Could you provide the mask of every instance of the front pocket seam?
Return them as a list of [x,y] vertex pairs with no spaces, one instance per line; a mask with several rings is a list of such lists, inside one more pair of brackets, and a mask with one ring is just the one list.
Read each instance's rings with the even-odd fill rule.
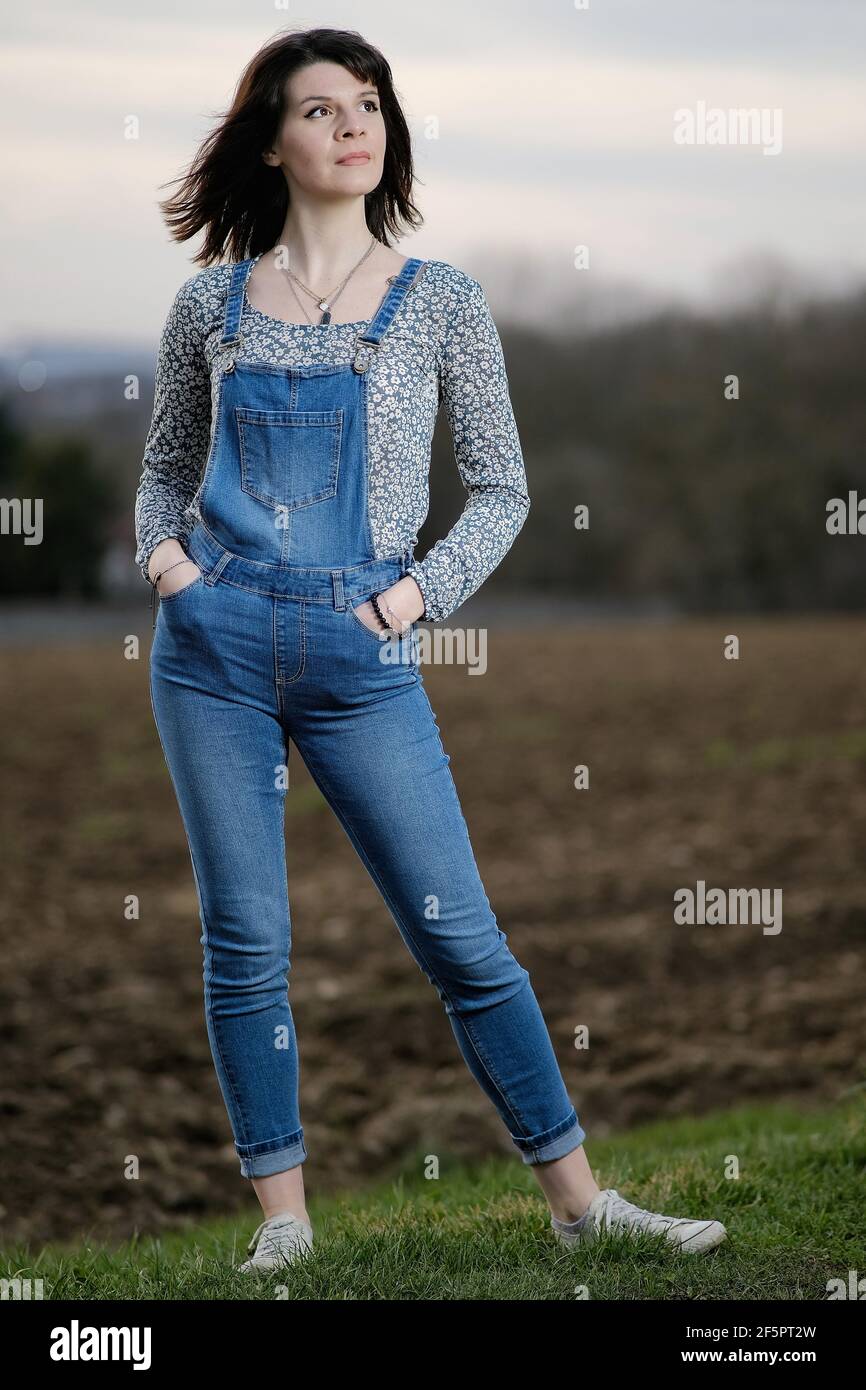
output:
[[[397,641],[405,643],[412,638],[415,628],[415,623],[400,637],[392,633],[386,633],[382,636],[365,625],[357,614],[355,606],[349,603],[346,610],[354,620],[358,627],[378,644],[382,645],[388,641],[396,639]],[[359,602],[368,601],[363,599]]]
[[161,603],[170,603],[180,598],[198,585],[204,583],[204,575],[200,574],[194,580],[180,589],[168,595],[159,595]]
[[[354,620],[357,626],[366,634],[380,646],[387,637],[380,637],[378,633],[368,627],[362,621],[356,612],[354,606],[350,603],[347,607],[347,611]],[[361,602],[368,601],[362,599]]]

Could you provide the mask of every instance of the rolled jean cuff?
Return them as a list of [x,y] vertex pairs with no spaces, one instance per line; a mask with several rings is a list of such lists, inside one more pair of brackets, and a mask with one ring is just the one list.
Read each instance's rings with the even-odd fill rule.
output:
[[525,1164],[536,1164],[561,1158],[581,1145],[586,1137],[585,1131],[580,1124],[576,1113],[573,1108],[568,1117],[547,1131],[530,1138],[511,1137]]
[[293,1134],[251,1145],[243,1145],[235,1144],[240,1163],[241,1175],[248,1178],[269,1176],[296,1167],[307,1158],[302,1128]]

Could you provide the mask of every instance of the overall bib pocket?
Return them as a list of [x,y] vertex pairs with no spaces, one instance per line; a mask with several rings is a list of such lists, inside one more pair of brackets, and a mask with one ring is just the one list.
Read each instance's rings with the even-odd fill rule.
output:
[[239,443],[241,487],[244,492],[269,506],[291,511],[332,498],[337,494],[343,424],[343,410],[312,411],[280,410],[271,411],[235,407]]

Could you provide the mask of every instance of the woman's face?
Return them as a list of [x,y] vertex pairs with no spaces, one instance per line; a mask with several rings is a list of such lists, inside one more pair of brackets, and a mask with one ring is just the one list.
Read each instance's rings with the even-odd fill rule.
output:
[[[358,80],[351,72],[333,62],[317,62],[298,71],[288,80],[286,110],[274,146],[263,156],[269,165],[282,167],[290,189],[321,197],[336,195],[364,195],[377,187],[382,177],[387,134],[376,89],[369,82]],[[346,163],[348,155],[369,155]]]

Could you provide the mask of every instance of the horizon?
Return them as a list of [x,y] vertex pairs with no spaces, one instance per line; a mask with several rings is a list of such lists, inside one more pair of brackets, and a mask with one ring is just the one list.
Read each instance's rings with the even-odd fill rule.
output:
[[[866,260],[859,231],[866,118],[860,92],[866,13],[850,0],[832,0],[820,17],[806,0],[706,0],[698,10],[686,0],[645,7],[635,0],[566,8],[545,0],[530,11],[506,0],[491,14],[445,1],[433,15],[374,0],[365,10],[364,34],[387,55],[412,135],[423,228],[400,242],[403,252],[450,261],[481,281],[502,321],[583,320],[611,311],[644,313],[659,303],[725,304],[731,292],[731,267],[776,263],[786,279],[845,294],[866,279]],[[200,243],[172,243],[156,206],[228,103],[242,68],[264,41],[295,24],[256,22],[227,0],[190,0],[181,11],[161,0],[147,10],[93,0],[71,12],[51,0],[46,9],[7,16],[1,27],[6,139],[0,158],[6,197],[3,341],[75,334],[94,344],[115,336],[119,302],[130,342],[155,343],[177,288],[198,269],[188,261]],[[681,144],[677,135],[677,112],[780,112],[774,154],[756,127],[752,143]],[[354,27],[355,10],[342,2],[328,8],[327,23]],[[588,247],[589,268],[576,266],[581,246]],[[131,120],[138,138],[124,138]]]

